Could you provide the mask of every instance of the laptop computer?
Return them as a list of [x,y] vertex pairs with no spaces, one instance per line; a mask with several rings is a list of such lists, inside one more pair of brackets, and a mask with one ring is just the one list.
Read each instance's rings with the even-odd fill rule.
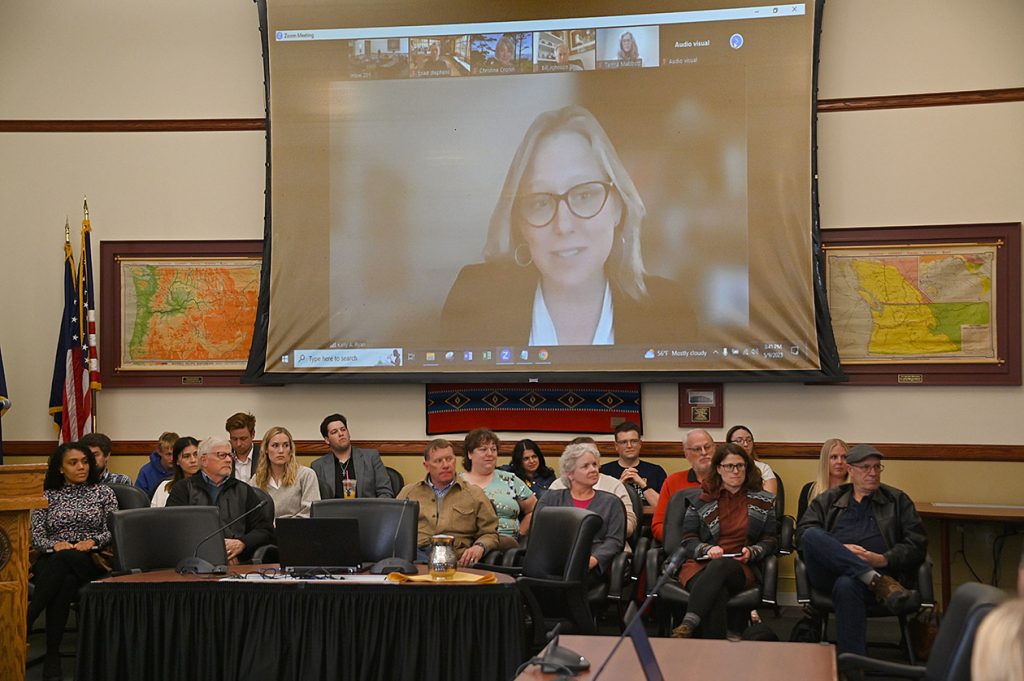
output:
[[349,518],[293,518],[283,517],[277,519],[276,530],[279,559],[282,570],[294,574],[334,572],[355,573],[362,569],[358,520]]

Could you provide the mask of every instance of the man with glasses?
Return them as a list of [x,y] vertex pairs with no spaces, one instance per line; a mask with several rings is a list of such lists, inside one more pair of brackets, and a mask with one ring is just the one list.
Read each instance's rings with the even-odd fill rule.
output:
[[912,594],[900,582],[911,583],[918,567],[926,557],[927,539],[922,522],[909,496],[900,490],[881,483],[883,454],[872,446],[861,444],[849,449],[846,462],[850,481],[826,491],[814,499],[800,520],[797,530],[797,541],[811,587],[831,595],[836,614],[838,651],[866,655],[866,618],[867,608],[875,599],[894,612],[904,612],[911,607]]
[[[200,468],[199,473],[175,483],[167,500],[167,507],[194,505],[217,506],[222,523],[226,524],[238,519],[245,513],[255,508],[260,500],[253,488],[232,475],[232,444],[221,438],[211,437],[200,443],[198,449]],[[257,548],[273,541],[272,514],[260,511],[251,514],[224,529],[224,541],[229,563],[234,564],[250,559]]]
[[710,472],[712,459],[715,449],[715,443],[708,431],[701,429],[688,431],[683,443],[684,455],[690,465],[690,470],[676,472],[667,477],[662,487],[657,505],[651,520],[651,533],[656,540],[662,541],[664,533],[664,520],[668,505],[675,493],[687,489],[698,488]]
[[625,485],[631,485],[639,494],[645,505],[654,506],[658,504],[660,491],[667,476],[666,472],[661,466],[640,460],[642,441],[638,425],[630,421],[625,421],[616,427],[614,433],[616,450],[619,456],[616,461],[606,463],[600,467],[600,472],[617,479]]

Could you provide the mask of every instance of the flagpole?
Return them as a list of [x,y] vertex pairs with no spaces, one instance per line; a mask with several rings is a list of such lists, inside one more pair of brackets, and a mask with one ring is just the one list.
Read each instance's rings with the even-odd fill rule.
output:
[[[92,372],[90,371],[91,432],[97,432],[97,404],[98,390],[94,389],[91,381],[92,377]],[[88,345],[92,348],[89,353],[90,358],[94,357],[95,339],[95,335],[92,328],[92,320],[87,316],[83,318],[86,329],[86,336],[89,340]],[[91,231],[91,225],[89,217],[89,213],[87,197],[83,195],[83,235],[86,230]],[[85,265],[91,271],[92,263],[90,262]],[[86,254],[80,252],[80,258],[86,257]],[[84,299],[80,291],[80,300]],[[92,313],[91,308],[86,314]],[[91,250],[89,256],[91,259]]]

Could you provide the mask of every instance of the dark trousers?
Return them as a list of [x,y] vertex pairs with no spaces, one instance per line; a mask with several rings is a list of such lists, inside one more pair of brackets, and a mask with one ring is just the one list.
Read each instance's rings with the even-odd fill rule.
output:
[[71,549],[43,555],[32,566],[34,589],[28,610],[28,623],[29,629],[44,609],[46,613],[46,647],[48,655],[57,655],[70,611],[70,607],[82,585],[102,575],[103,571],[94,563],[91,553]]
[[805,565],[809,582],[815,590],[831,594],[836,616],[838,653],[849,652],[866,655],[866,632],[867,608],[876,601],[868,587],[859,577],[874,568],[856,556],[832,535],[820,528],[810,528],[801,535],[799,551]]
[[[742,591],[746,584],[746,578],[740,562],[733,559],[724,558],[711,561],[686,585],[690,595],[687,611],[701,617],[700,631],[703,638],[725,638],[730,624],[727,609],[728,600],[734,595]],[[743,623],[738,623],[741,630]],[[746,614],[742,617],[745,623]]]

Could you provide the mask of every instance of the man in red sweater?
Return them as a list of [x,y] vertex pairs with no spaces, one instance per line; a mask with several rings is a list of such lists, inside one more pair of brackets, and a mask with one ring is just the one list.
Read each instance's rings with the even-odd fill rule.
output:
[[709,473],[715,448],[715,444],[712,437],[706,430],[699,429],[689,431],[684,440],[684,454],[691,467],[688,471],[681,471],[669,475],[663,484],[658,503],[652,517],[651,530],[653,537],[659,541],[663,540],[665,516],[670,499],[676,492],[690,488],[699,487],[705,476]]

